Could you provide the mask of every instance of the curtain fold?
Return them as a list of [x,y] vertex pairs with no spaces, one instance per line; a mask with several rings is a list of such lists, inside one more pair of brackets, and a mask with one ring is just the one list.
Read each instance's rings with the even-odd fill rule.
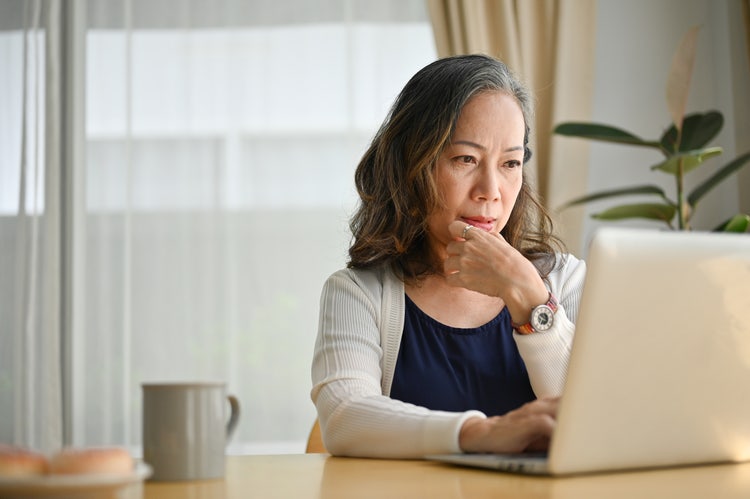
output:
[[[750,135],[746,131],[750,121],[747,117],[748,103],[749,99],[747,89],[748,76],[750,72],[750,0],[739,0],[741,8],[730,10],[730,16],[738,11],[741,17],[745,44],[744,60],[747,64],[745,72],[740,69],[733,71],[736,87],[740,90],[735,92],[736,136],[738,152],[747,151],[750,146]],[[750,168],[746,166],[738,174],[739,208],[742,213],[750,213]],[[737,49],[739,50],[739,43]]]
[[[558,141],[552,137],[552,128],[561,121],[590,119],[592,103],[596,0],[578,0],[574,2],[555,0],[526,1],[522,0],[427,0],[439,56],[475,53],[485,53],[499,58],[508,64],[528,85],[536,97],[536,118],[531,140],[534,157],[530,166],[545,205],[553,211],[563,203],[585,191],[588,178],[588,145],[579,141]],[[580,208],[558,212],[556,221],[559,233],[572,252],[579,252],[583,223],[583,212]]]
[[18,159],[17,212],[13,220],[3,221],[3,230],[13,230],[15,243],[10,251],[4,252],[2,266],[10,265],[15,270],[7,274],[13,281],[13,305],[6,319],[0,325],[4,365],[0,372],[0,405],[4,407],[0,416],[5,421],[12,420],[12,425],[2,425],[1,440],[47,452],[57,449],[62,445],[61,354],[60,344],[61,300],[61,251],[60,170],[59,153],[61,145],[60,115],[61,111],[60,86],[61,77],[60,52],[61,32],[60,27],[61,3],[36,0],[24,3],[18,32],[20,37],[18,98],[20,115],[12,134],[18,137],[17,149],[9,154]]

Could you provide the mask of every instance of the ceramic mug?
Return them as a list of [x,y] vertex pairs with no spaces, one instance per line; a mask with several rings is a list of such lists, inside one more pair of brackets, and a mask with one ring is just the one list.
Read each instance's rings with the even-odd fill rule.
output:
[[232,395],[227,395],[225,382],[197,382],[191,383],[171,382],[167,383],[142,383],[143,411],[142,417],[143,459],[154,469],[150,481],[165,481],[197,480],[222,478],[224,473],[226,445],[237,425],[240,411],[238,399]]

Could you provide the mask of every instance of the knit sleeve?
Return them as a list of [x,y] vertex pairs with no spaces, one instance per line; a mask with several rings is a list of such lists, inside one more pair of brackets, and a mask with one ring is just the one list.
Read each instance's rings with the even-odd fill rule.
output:
[[383,395],[381,386],[382,368],[380,290],[363,285],[355,272],[345,270],[332,275],[325,284],[321,296],[319,327],[313,356],[311,397],[318,411],[324,443],[328,451],[335,455],[393,458],[420,458],[428,454],[452,452],[459,452],[458,435],[464,421],[473,416],[485,417],[481,412],[473,411],[458,413],[431,410],[395,400]]
[[514,334],[514,338],[527,369],[532,387],[537,397],[559,396],[562,392],[566,377],[569,358],[575,330],[575,323],[578,313],[586,270],[585,262],[571,255],[558,255],[558,267],[548,277],[549,290],[560,300],[553,327],[545,332],[526,335]]

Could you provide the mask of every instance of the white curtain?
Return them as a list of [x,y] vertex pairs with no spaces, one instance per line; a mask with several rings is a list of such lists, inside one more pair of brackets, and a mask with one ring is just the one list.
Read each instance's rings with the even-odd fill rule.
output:
[[61,98],[62,65],[59,51],[62,41],[60,4],[34,1],[3,4],[0,14],[0,66],[3,76],[0,80],[0,427],[0,442],[22,444],[45,451],[60,446],[63,438],[62,371],[60,333],[62,326],[61,291],[63,283],[61,233],[62,224],[61,171]]
[[[11,286],[2,278],[3,310],[14,324],[1,323],[0,439],[35,444],[39,428],[22,429],[24,420],[46,425],[64,418],[67,442],[78,445],[125,444],[137,451],[140,444],[141,382],[171,380],[224,380],[241,401],[243,413],[229,452],[300,452],[315,415],[309,396],[309,369],[317,322],[319,292],[325,276],[344,265],[349,238],[347,219],[354,208],[353,171],[358,159],[395,96],[411,74],[436,57],[432,34],[423,0],[372,2],[363,0],[309,1],[90,0],[63,4],[78,11],[60,16],[84,43],[67,42],[65,49],[73,52],[66,79],[75,87],[76,71],[86,92],[67,91],[66,108],[81,111],[80,159],[73,153],[61,191],[72,198],[63,203],[62,234],[41,234],[45,222],[17,208],[23,181],[5,182],[20,161],[1,162],[2,271],[15,275]],[[28,344],[23,303],[31,303],[38,318],[53,318],[39,309],[43,297],[18,293],[35,277],[19,273],[19,259],[32,254],[21,227],[39,231],[37,253],[48,244],[63,255],[45,255],[65,268],[42,268],[70,298],[51,297],[64,313],[48,329],[36,323],[39,338]],[[41,376],[51,377],[44,408],[28,403],[34,381]],[[0,108],[1,119],[14,129],[20,128],[19,114]],[[48,173],[42,183],[49,200],[52,176]],[[9,103],[16,99],[15,87],[0,98]],[[75,133],[64,144],[76,150]],[[3,31],[22,40],[24,31]],[[17,377],[22,368],[32,380]]]

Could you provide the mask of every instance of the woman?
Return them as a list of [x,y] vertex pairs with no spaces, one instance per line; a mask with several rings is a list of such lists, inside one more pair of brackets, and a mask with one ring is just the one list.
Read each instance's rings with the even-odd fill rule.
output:
[[326,448],[334,455],[404,458],[451,452],[515,452],[544,449],[554,428],[557,399],[562,390],[585,271],[585,263],[556,249],[562,245],[552,234],[551,220],[532,192],[523,166],[531,154],[527,147],[532,113],[529,94],[501,61],[479,55],[444,58],[424,67],[407,83],[356,170],[355,179],[361,202],[351,222],[353,237],[347,268],[332,274],[322,291],[319,328],[312,368],[312,400],[316,404]]

